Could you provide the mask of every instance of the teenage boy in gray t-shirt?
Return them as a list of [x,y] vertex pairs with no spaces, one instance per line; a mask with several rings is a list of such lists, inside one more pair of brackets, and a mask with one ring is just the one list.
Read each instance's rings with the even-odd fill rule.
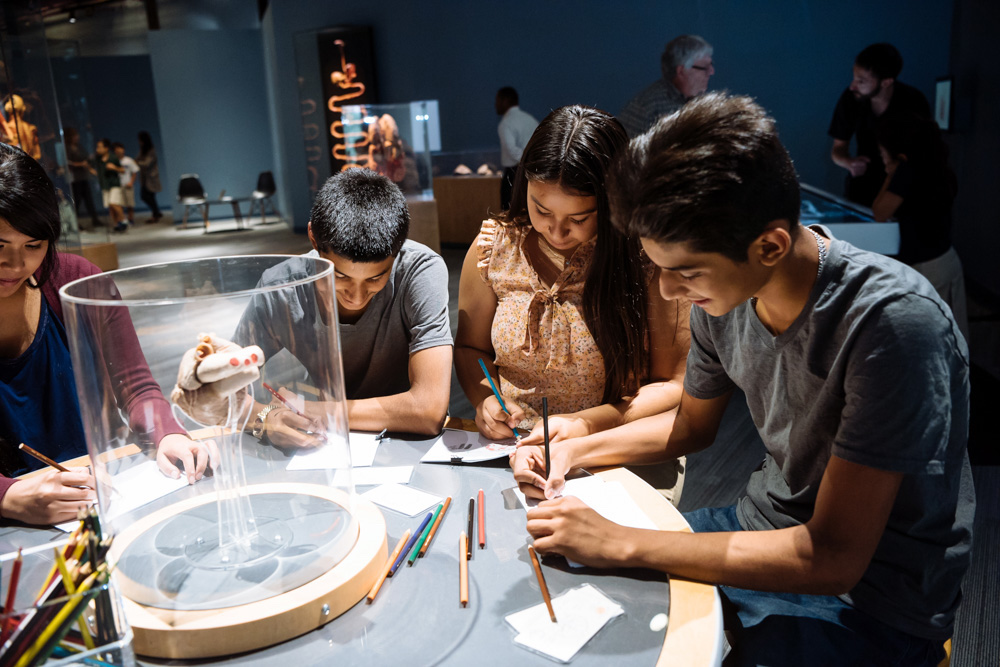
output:
[[[449,400],[453,341],[448,317],[448,271],[441,257],[425,246],[406,239],[410,219],[404,196],[388,178],[367,169],[351,169],[331,177],[316,196],[307,232],[314,249],[305,256],[326,258],[334,263],[336,303],[350,429],[368,431],[387,430],[426,434],[438,434],[444,422]],[[267,292],[254,298],[238,325],[234,338],[240,345],[257,344],[267,359],[286,348],[314,378],[324,374],[314,338],[329,319],[322,306],[332,300],[311,287],[299,287],[290,301],[286,297],[289,291]],[[305,446],[313,443],[300,418],[287,409],[277,408],[264,412],[264,405],[257,405],[254,432],[261,433],[277,446]],[[293,258],[265,272],[259,284],[284,284],[308,274],[310,262]]]
[[699,510],[686,516],[696,534],[635,530],[608,522],[573,497],[545,501],[527,515],[537,550],[558,553],[588,565],[649,567],[722,586],[735,648],[725,664],[882,664],[937,665],[952,631],[962,577],[969,563],[974,497],[966,446],[968,422],[968,349],[949,310],[926,280],[905,265],[836,240],[823,228],[798,224],[799,188],[790,158],[777,137],[773,121],[751,99],[714,94],[696,100],[631,143],[612,175],[613,220],[626,232],[639,235],[650,259],[661,268],[660,290],[665,299],[684,297],[692,301],[691,342],[683,397],[671,432],[658,448],[629,443],[581,451],[575,440],[553,445],[550,479],[538,475],[537,453],[526,447],[515,458],[515,475],[525,491],[553,498],[570,467],[665,460],[710,446],[733,388],[742,388],[768,454],[751,477],[744,497],[734,507]]

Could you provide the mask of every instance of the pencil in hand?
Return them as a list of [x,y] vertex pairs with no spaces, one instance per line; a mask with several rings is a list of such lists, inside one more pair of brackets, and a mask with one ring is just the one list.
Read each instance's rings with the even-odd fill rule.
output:
[[39,452],[22,442],[19,446],[19,449],[34,458],[62,472],[70,472],[67,468],[43,454]]
[[545,475],[546,482],[548,481],[550,473],[550,443],[548,423],[548,412],[547,397],[542,397],[543,421],[544,443],[544,453]]

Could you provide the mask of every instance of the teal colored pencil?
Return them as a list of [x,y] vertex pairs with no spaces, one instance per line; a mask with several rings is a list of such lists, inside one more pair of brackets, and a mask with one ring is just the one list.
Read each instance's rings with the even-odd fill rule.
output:
[[434,512],[430,522],[428,523],[419,540],[414,546],[408,561],[408,565],[412,566],[415,561],[424,542],[427,538],[435,521],[442,510],[444,503],[440,503]]
[[494,394],[504,411],[509,415],[510,413],[505,404],[502,397],[495,384],[486,367],[484,360],[481,357],[478,361],[489,383]]

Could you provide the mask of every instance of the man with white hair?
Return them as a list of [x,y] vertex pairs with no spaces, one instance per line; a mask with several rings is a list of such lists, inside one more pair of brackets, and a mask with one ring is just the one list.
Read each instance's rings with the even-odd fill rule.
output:
[[661,117],[674,112],[688,100],[707,91],[709,78],[715,73],[712,60],[713,46],[698,35],[681,35],[668,43],[661,56],[662,77],[632,98],[617,117],[631,138],[643,133]]

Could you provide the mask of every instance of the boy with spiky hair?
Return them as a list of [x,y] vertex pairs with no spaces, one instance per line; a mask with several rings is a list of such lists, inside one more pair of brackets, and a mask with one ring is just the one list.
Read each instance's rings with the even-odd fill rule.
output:
[[750,478],[745,494],[735,506],[699,510],[685,515],[695,533],[643,531],[612,524],[572,497],[544,501],[527,515],[536,548],[594,566],[648,567],[722,586],[735,648],[725,664],[885,664],[936,665],[943,656],[943,642],[951,636],[963,576],[970,559],[974,496],[966,446],[969,414],[968,349],[949,310],[925,278],[903,264],[835,239],[821,226],[804,227],[798,222],[799,190],[792,162],[777,136],[774,120],[749,98],[711,94],[692,101],[633,141],[614,169],[611,185],[614,223],[640,238],[647,255],[661,269],[660,290],[665,299],[686,298],[693,303],[685,390],[671,431],[657,447],[627,442],[583,451],[575,441],[552,447],[551,476],[543,480],[532,447],[515,457],[515,476],[525,489],[553,498],[571,467],[672,459],[711,446],[733,388],[741,388],[768,454]]

